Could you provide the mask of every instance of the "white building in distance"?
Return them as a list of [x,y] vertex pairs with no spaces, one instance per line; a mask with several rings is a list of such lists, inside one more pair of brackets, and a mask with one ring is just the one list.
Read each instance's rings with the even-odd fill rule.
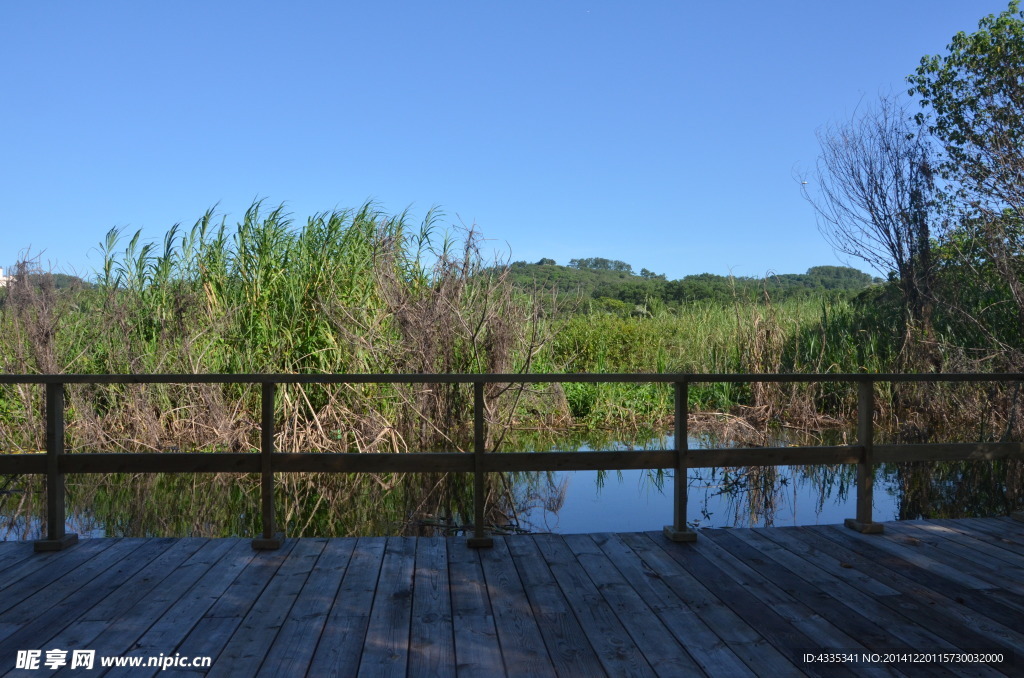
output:
[[0,287],[6,287],[10,283],[14,281],[14,276],[8,276],[4,275],[3,268],[0,268]]

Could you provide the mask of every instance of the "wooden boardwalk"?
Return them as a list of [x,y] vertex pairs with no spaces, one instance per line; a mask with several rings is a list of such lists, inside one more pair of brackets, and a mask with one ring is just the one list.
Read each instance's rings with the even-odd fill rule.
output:
[[[884,535],[864,535],[836,526],[702,531],[696,544],[673,544],[658,533],[515,536],[495,539],[493,550],[470,550],[462,538],[288,539],[280,551],[256,552],[242,539],[95,539],[61,552],[34,553],[29,543],[0,543],[0,675],[42,676],[55,672],[42,666],[48,650],[95,650],[94,669],[62,667],[58,675],[361,676],[800,676],[971,676],[1024,675],[1024,523],[1000,519],[887,523]],[[935,662],[886,664],[867,655],[888,653],[954,653],[961,652],[1003,653],[1003,664]],[[209,669],[101,668],[100,657],[158,658],[211,656]],[[828,664],[804,661],[805,653],[851,653],[857,663]],[[41,650],[39,670],[16,670],[18,650]]]

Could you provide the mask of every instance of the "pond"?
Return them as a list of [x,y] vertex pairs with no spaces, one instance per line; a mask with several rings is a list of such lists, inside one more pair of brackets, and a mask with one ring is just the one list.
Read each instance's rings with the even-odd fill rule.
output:
[[[108,536],[253,536],[259,532],[259,478],[253,474],[153,474],[144,476],[68,475],[68,530],[84,538]],[[280,474],[277,481],[277,519],[289,536],[335,536],[464,533],[472,502],[470,474],[355,477],[340,475]],[[655,531],[672,521],[672,472],[630,470],[603,472],[522,473],[491,480],[492,497],[498,497],[489,513],[489,521],[499,532],[546,531],[557,533]],[[855,466],[841,465],[690,469],[687,517],[692,527],[740,527],[839,524],[855,515]],[[874,520],[1004,515],[1022,506],[1020,462],[881,464],[875,471]],[[41,477],[0,478],[0,539],[37,539],[44,532],[45,494]],[[671,435],[629,444],[576,438],[538,445],[531,449],[672,449]],[[720,446],[710,438],[690,438],[690,448]],[[776,440],[770,444],[800,444],[792,440]]]
[[[782,466],[778,467],[696,468],[689,471],[687,517],[691,527],[757,527],[779,525],[839,524],[856,514],[855,466]],[[524,498],[524,510],[518,516],[522,526],[533,531],[547,531],[559,533],[657,531],[671,521],[673,506],[673,471],[625,470],[608,472],[586,471],[558,472],[550,475],[547,492]],[[898,518],[899,484],[879,468],[873,492],[875,520],[894,520]],[[648,441],[632,449],[672,449],[675,439],[670,435]],[[717,442],[708,438],[690,437],[690,449],[715,446]],[[607,449],[627,449],[618,443]]]
[[[743,479],[749,468],[726,476],[721,470],[691,469],[687,509],[688,521],[695,527],[755,527],[779,525],[837,524],[855,516],[856,495],[853,487],[840,492],[834,485],[823,485],[821,476],[809,468],[784,466],[775,470],[772,498],[757,497],[747,483],[757,481]],[[640,470],[600,473],[592,471],[561,472],[553,475],[553,484],[565,487],[564,501],[556,512],[539,503],[531,507],[519,519],[536,530],[560,533],[580,533],[601,531],[624,532],[658,530],[671,521],[673,503],[671,470],[661,480],[652,472]],[[892,480],[881,477],[876,480],[873,496],[875,521],[898,519],[898,488]]]

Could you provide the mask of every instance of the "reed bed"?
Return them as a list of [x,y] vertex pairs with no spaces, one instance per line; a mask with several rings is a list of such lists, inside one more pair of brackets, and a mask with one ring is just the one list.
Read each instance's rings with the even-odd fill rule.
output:
[[[897,313],[842,299],[688,304],[642,316],[570,312],[511,285],[506,262],[483,256],[484,241],[474,228],[441,231],[439,212],[430,212],[415,225],[409,214],[387,215],[371,204],[316,214],[299,223],[282,208],[256,203],[232,226],[209,210],[189,228],[174,226],[157,243],[112,229],[101,244],[102,261],[94,284],[60,290],[28,261],[15,267],[15,282],[0,298],[0,370],[10,373],[274,373],[756,372],[884,372],[902,368],[907,352]],[[465,384],[373,385],[281,386],[277,402],[277,448],[282,450],[359,452],[466,451],[472,438],[472,392]],[[69,386],[67,440],[70,451],[252,451],[259,446],[259,392],[247,385],[126,385]],[[456,474],[333,476],[297,475],[282,477],[279,521],[293,534],[407,533],[461,525],[470,513],[471,483]],[[658,434],[672,421],[672,389],[658,384],[572,384],[529,387],[495,383],[484,390],[489,449],[531,449],[572,429],[606,430],[615,441]],[[696,384],[689,390],[695,429],[757,437],[784,426],[823,428],[847,425],[855,408],[855,389],[841,384],[753,384]],[[960,415],[981,415],[989,439],[1020,428],[1019,397],[1012,388],[968,394],[940,386],[930,390],[880,386],[881,415],[928,432]],[[203,496],[194,478],[74,478],[69,490],[85,507],[121,503],[141,508],[154,496]],[[0,452],[15,453],[43,448],[42,391],[38,387],[0,386]],[[258,483],[247,476],[221,476],[204,481],[225,487],[231,499],[213,513],[228,532],[252,532]],[[508,521],[534,479],[494,477],[488,487],[491,522]],[[30,493],[0,495],[0,515],[35,499]],[[202,533],[205,529],[183,516],[170,526],[174,533]]]

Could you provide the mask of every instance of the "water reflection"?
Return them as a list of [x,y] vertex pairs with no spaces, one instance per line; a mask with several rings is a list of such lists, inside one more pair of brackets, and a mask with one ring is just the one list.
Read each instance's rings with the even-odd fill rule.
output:
[[[701,468],[689,470],[687,516],[692,527],[746,527],[840,523],[855,514],[855,467],[846,465],[824,466],[806,466]],[[551,474],[546,481],[561,497],[557,510],[552,510],[543,496],[523,497],[527,510],[519,517],[526,529],[566,533],[604,531],[637,531],[658,530],[671,519],[673,471],[628,470],[616,472],[577,471]],[[877,520],[891,520],[897,517],[897,494],[895,486],[880,472],[875,485],[874,502]],[[601,449],[670,449],[674,447],[674,437],[667,435],[632,444],[599,442]],[[825,443],[817,436],[813,440],[790,433],[764,441],[766,446],[838,443],[844,434],[834,431]],[[726,446],[730,444],[715,436],[689,437],[690,449]],[[583,442],[576,449],[593,449],[594,445]]]
[[[280,474],[277,481],[278,522],[289,536],[428,535],[464,533],[472,513],[472,482],[468,474],[366,475]],[[257,475],[68,475],[68,530],[83,536],[251,536],[259,533],[259,480]],[[508,533],[527,531],[580,532],[660,530],[672,516],[672,471],[632,471],[493,474],[488,478],[488,521],[494,531]],[[694,527],[739,527],[785,525],[837,524],[855,514],[855,466],[839,465],[690,469],[688,517]],[[876,520],[1005,515],[1023,505],[1024,463],[1016,461],[882,464],[876,471],[874,510]],[[30,540],[41,537],[45,527],[45,497],[42,477],[0,477],[0,539]],[[541,433],[523,435],[510,449],[607,450],[672,449],[671,436],[637,435],[638,442],[623,442],[592,435],[558,439]],[[828,439],[791,434],[766,441],[768,445],[829,444],[842,441],[843,432],[833,432]],[[690,447],[719,447],[723,442],[710,437],[690,438]]]

